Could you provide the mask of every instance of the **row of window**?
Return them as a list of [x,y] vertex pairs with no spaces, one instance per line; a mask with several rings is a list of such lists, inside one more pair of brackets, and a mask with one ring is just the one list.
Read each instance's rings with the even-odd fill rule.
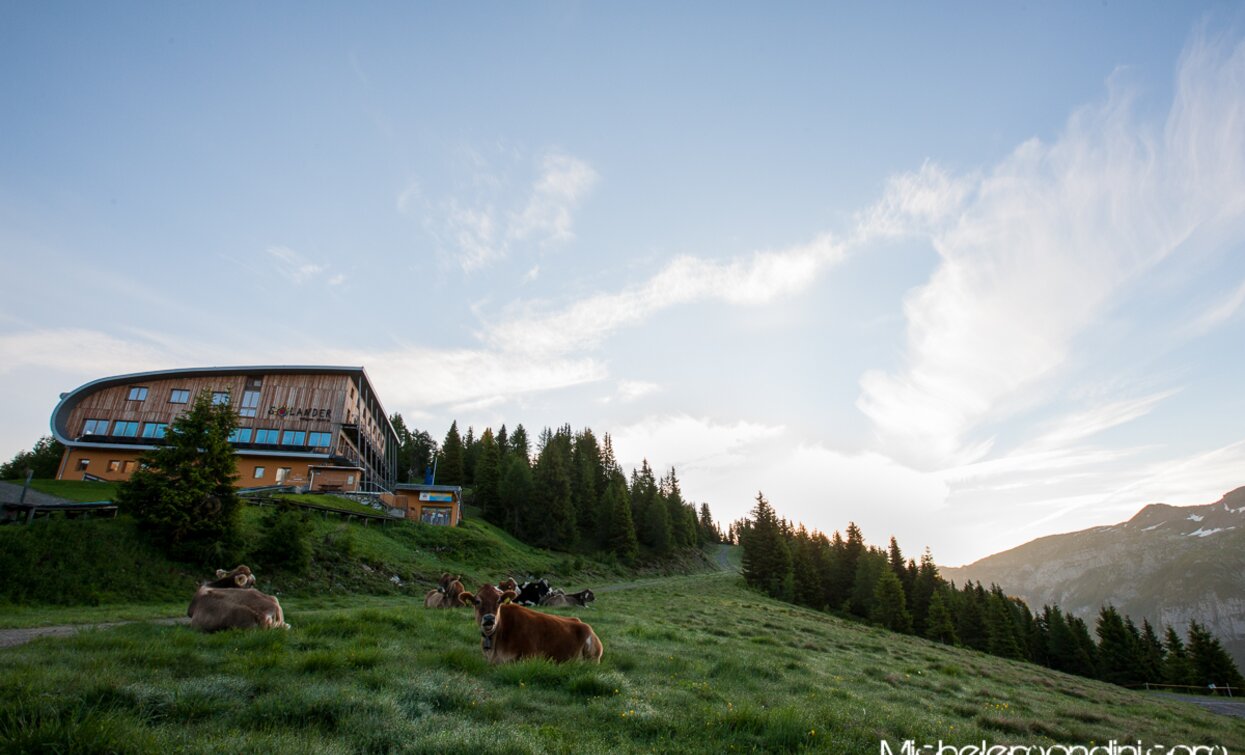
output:
[[[229,437],[230,442],[241,443],[250,443],[254,435],[254,442],[260,444],[294,446],[329,447],[331,440],[331,432],[310,432],[299,430],[236,428]],[[112,435],[119,437],[139,437],[140,423],[136,421],[125,421],[119,420],[112,424]],[[110,420],[102,419],[88,419],[84,421],[83,435],[109,435]],[[169,423],[155,423],[150,422],[141,424],[141,438],[165,438]]]
[[[247,390],[243,393],[239,415],[245,417],[256,417],[260,398],[260,390]],[[169,403],[176,404],[185,404],[189,403],[190,393],[188,389],[171,389]],[[148,387],[137,386],[129,388],[128,401],[145,401],[149,393]],[[230,393],[226,391],[213,391],[212,396],[212,404],[217,405],[230,405]]]
[[[139,437],[140,423],[136,421],[119,421],[112,425],[112,434],[119,437]],[[110,421],[99,419],[88,419],[84,422],[83,435],[109,435]],[[141,424],[141,437],[148,438],[164,438],[169,424],[148,422]]]

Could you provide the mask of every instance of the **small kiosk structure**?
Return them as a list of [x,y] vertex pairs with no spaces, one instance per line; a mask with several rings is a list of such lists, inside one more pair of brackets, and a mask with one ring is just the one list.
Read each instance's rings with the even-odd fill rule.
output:
[[462,490],[461,486],[426,484],[400,483],[395,486],[394,493],[397,507],[405,510],[407,519],[439,526],[457,526],[462,520]]

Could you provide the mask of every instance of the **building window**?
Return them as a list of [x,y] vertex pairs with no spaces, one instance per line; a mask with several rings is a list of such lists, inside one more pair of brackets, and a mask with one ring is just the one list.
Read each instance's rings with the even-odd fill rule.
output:
[[83,435],[107,435],[110,422],[109,420],[95,419],[87,419],[84,424]]
[[260,392],[256,390],[248,390],[243,393],[241,407],[238,412],[241,417],[255,417],[257,413],[257,409],[260,399]]
[[252,428],[236,428],[230,435],[228,439],[230,442],[237,443],[249,443],[251,440],[252,432]]
[[128,400],[133,401],[145,401],[148,394],[148,387],[131,387],[128,396]]
[[428,524],[439,526],[448,526],[450,523],[451,512],[449,508],[437,507],[426,507],[421,510],[421,521]]
[[274,445],[279,442],[279,431],[275,429],[256,429],[255,442],[259,444],[267,444]]
[[230,395],[228,391],[214,391],[212,394],[212,405],[228,405],[230,402]]
[[127,460],[122,463],[122,472],[126,474],[130,474],[134,469],[136,462],[132,460]]
[[84,458],[78,460],[77,467],[77,471],[85,471],[89,466],[90,460]]
[[136,421],[117,421],[114,426],[114,435],[124,437],[137,437],[140,424]]
[[144,423],[142,431],[142,437],[147,438],[165,438],[167,427],[167,423]]
[[113,473],[120,471],[121,466],[121,462],[118,460],[110,460],[108,463],[108,472]]
[[306,439],[306,431],[300,431],[288,430],[283,432],[281,441],[281,445],[297,446],[301,446],[305,445]]
[[186,389],[172,389],[169,402],[176,404],[187,404],[189,400],[189,391]]
[[292,468],[284,467],[277,468],[276,477],[276,482],[278,485],[283,484],[290,475],[292,471]]
[[331,433],[327,432],[311,432],[308,436],[308,445],[312,447],[321,448],[326,448],[330,446],[331,438]]
[[255,466],[253,474],[253,479],[263,479],[266,474],[266,470],[264,466]]

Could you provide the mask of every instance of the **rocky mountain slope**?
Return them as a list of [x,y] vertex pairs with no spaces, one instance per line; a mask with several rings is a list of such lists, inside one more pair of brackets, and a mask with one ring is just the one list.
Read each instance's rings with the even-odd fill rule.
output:
[[1146,617],[1159,628],[1175,625],[1182,633],[1191,618],[1207,625],[1218,636],[1241,668],[1245,668],[1245,486],[1229,493],[1216,503],[1198,506],[1147,505],[1127,522],[1041,538],[962,567],[941,569],[943,576],[960,584],[967,580],[999,584],[1007,593],[1022,598],[1036,611],[1049,602],[1093,622],[1101,605],[1109,602],[1139,622]]

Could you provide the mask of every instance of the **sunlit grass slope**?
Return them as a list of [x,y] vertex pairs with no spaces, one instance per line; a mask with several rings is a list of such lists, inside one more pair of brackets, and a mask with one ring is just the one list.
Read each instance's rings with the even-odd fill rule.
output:
[[[409,522],[360,524],[329,515],[307,514],[314,557],[309,571],[300,575],[268,566],[257,552],[268,519],[276,510],[246,506],[242,512],[243,545],[240,560],[255,569],[261,590],[314,602],[347,599],[359,594],[422,597],[444,570],[460,574],[467,580],[497,579],[510,574],[521,580],[529,574],[547,576],[570,590],[635,576],[710,569],[708,561],[693,554],[636,568],[532,548],[482,520],[470,518],[454,529]],[[123,516],[116,519],[40,519],[30,525],[0,526],[0,572],[9,578],[0,581],[0,628],[181,615],[199,582],[211,576],[211,571],[170,561],[139,532],[133,520]]]
[[891,634],[765,599],[744,589],[735,575],[719,574],[653,580],[633,589],[598,592],[597,608],[576,613],[594,626],[606,649],[602,665],[525,662],[491,668],[484,661],[469,610],[427,611],[413,597],[367,598],[361,607],[287,611],[292,631],[200,634],[181,626],[133,625],[0,651],[0,741],[17,750],[360,752],[705,752],[802,750],[878,753],[880,739],[931,742],[1104,743],[1108,741],[1221,744],[1236,752],[1245,746],[1245,723],[1095,682]]

